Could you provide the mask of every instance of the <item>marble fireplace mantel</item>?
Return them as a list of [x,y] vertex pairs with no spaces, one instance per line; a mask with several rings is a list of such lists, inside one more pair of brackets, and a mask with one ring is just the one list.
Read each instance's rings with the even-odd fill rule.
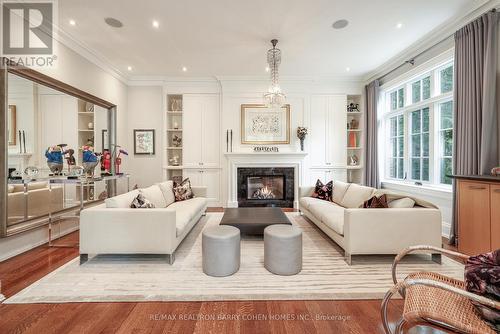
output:
[[227,167],[229,179],[227,183],[228,187],[228,195],[227,207],[238,207],[237,189],[238,185],[237,178],[237,168],[242,167],[250,168],[255,167],[269,168],[274,167],[290,167],[294,168],[294,182],[295,186],[294,193],[294,208],[298,208],[298,188],[302,183],[304,172],[304,159],[308,154],[304,152],[231,152],[224,154],[227,159]]

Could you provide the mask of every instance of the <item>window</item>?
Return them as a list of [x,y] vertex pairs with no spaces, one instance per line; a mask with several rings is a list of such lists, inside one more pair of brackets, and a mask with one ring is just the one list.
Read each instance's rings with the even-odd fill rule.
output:
[[452,174],[453,155],[453,61],[448,61],[423,70],[413,77],[395,84],[393,89],[384,90],[386,99],[386,107],[383,118],[383,134],[386,139],[381,142],[381,147],[385,152],[384,179],[392,179],[414,183],[446,186],[452,184],[448,175]]
[[429,126],[429,108],[424,108],[424,109],[411,112],[410,116],[411,124],[411,143],[410,147],[411,151],[411,161],[410,165],[411,171],[411,179],[418,181],[429,181]]
[[451,184],[451,179],[447,175],[452,174],[452,163],[453,141],[453,101],[448,101],[446,102],[440,103],[439,108],[440,109],[439,116],[439,160],[440,182],[444,184]]
[[390,118],[390,148],[391,152],[390,154],[389,161],[390,177],[397,179],[404,179],[404,115],[399,115]]

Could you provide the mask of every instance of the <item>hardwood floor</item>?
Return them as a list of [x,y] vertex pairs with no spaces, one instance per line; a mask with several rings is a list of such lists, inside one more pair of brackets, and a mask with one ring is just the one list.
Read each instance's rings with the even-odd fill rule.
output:
[[[133,303],[88,303],[0,305],[0,333],[260,333],[383,333],[380,317],[380,300],[365,300],[363,301],[253,301],[231,302],[155,302]],[[78,248],[52,248],[44,245],[0,263],[0,277],[3,295],[9,297],[71,260],[78,256]],[[402,308],[402,301],[394,300],[390,307],[390,318],[395,319],[399,316]],[[423,327],[414,327],[407,333],[442,333]],[[78,241],[78,231],[61,239],[62,243]]]

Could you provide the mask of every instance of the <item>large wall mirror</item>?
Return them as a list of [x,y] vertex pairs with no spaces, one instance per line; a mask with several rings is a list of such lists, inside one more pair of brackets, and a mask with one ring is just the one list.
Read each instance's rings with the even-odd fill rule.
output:
[[[56,183],[52,182],[54,177],[59,176],[66,179],[70,176],[76,178],[84,172],[80,166],[84,165],[84,152],[90,148],[94,152],[100,153],[109,148],[111,142],[115,143],[116,133],[116,109],[114,105],[67,85],[28,69],[21,70],[14,68],[2,69],[2,107],[6,112],[2,120],[2,127],[4,140],[2,168],[2,208],[6,209],[0,220],[0,237],[16,234],[45,224],[49,215],[81,206],[83,202],[97,201],[102,198],[103,191],[107,195],[109,182],[94,182],[86,184],[66,182]],[[62,155],[62,166],[56,168],[50,162],[50,158],[53,154]]]

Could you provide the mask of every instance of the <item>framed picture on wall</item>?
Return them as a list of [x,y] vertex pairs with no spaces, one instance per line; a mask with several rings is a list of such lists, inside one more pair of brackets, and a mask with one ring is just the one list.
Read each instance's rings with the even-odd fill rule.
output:
[[155,129],[134,129],[134,154],[139,155],[155,155]]
[[269,108],[264,105],[258,104],[243,104],[241,107],[241,144],[290,144],[290,105],[288,104],[277,110]]

